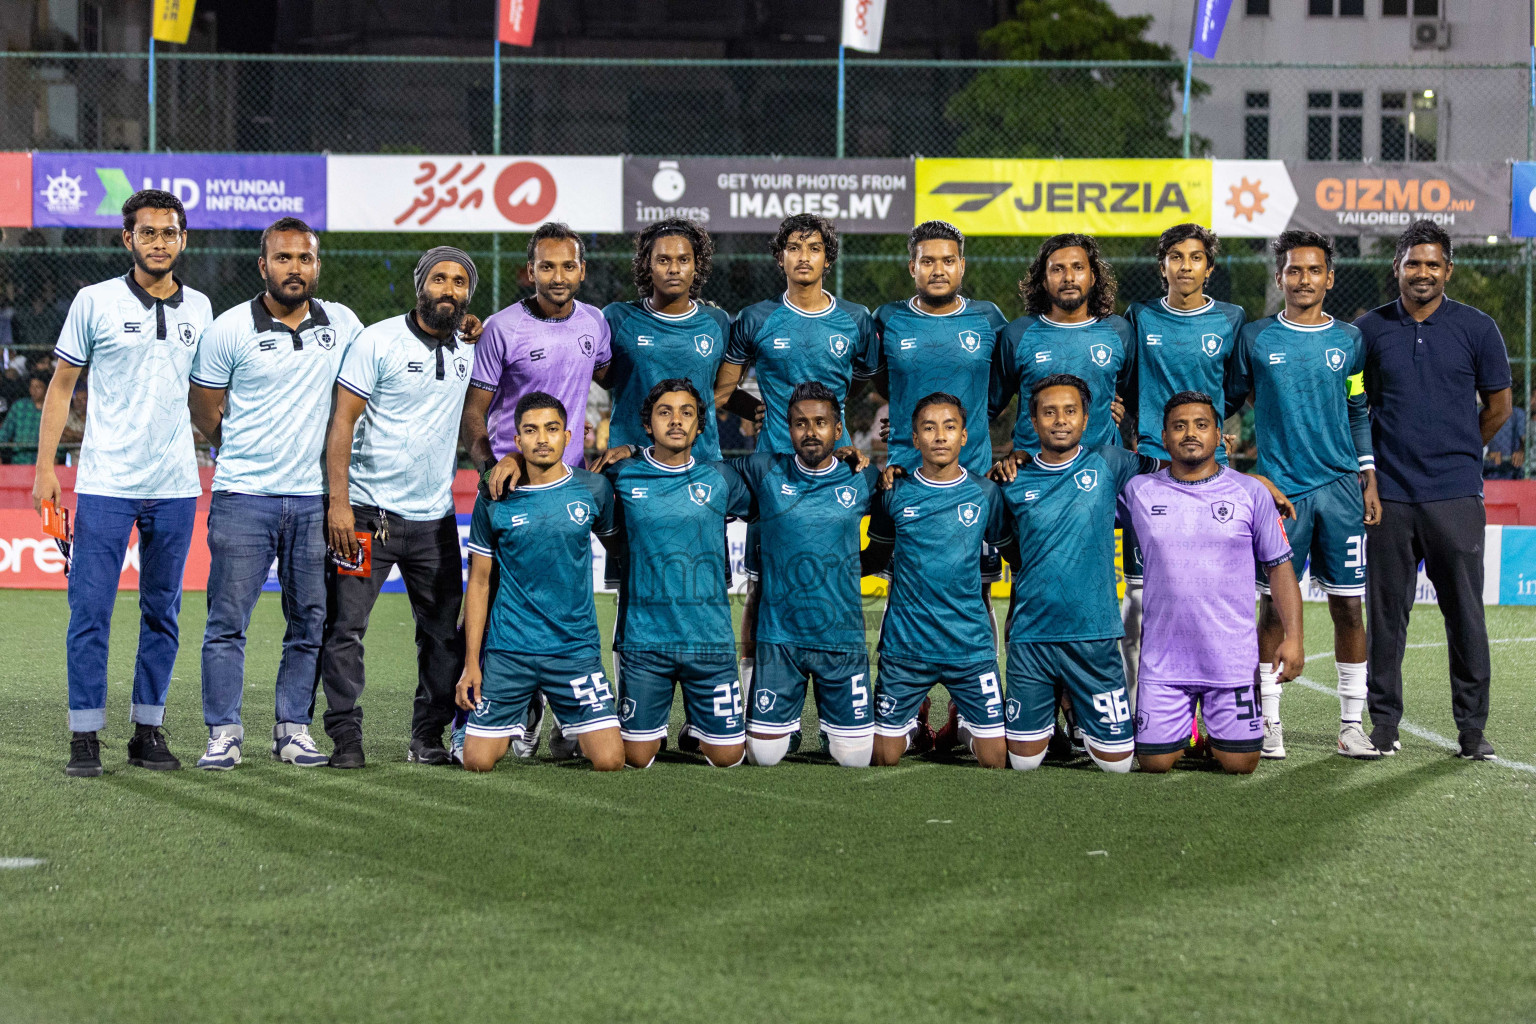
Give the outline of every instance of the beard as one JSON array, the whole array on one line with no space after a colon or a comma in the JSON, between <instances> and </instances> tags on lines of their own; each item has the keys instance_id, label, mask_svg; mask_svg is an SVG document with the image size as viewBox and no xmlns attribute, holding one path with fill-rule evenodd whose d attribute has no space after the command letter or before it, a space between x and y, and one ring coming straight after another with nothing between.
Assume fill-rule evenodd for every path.
<instances>
[{"instance_id":1,"label":"beard","mask_svg":"<svg viewBox=\"0 0 1536 1024\"><path fill-rule=\"evenodd\" d=\"M416 311L419 322L429 331L457 331L466 313L465 305L449 295L435 298L423 294L419 296ZM439 310L439 302L452 303L452 312L444 313Z\"/></svg>"},{"instance_id":2,"label":"beard","mask_svg":"<svg viewBox=\"0 0 1536 1024\"><path fill-rule=\"evenodd\" d=\"M266 290L268 294L276 304L289 308L295 308L308 302L313 296L316 282L312 280L302 283L302 290L296 298L291 298L289 294L283 290L285 286L283 282L279 282L269 278L266 282Z\"/></svg>"},{"instance_id":3,"label":"beard","mask_svg":"<svg viewBox=\"0 0 1536 1024\"><path fill-rule=\"evenodd\" d=\"M1052 302L1060 309L1066 312L1073 312L1084 304L1087 300L1087 295L1080 292L1077 296L1069 298L1052 297Z\"/></svg>"},{"instance_id":4,"label":"beard","mask_svg":"<svg viewBox=\"0 0 1536 1024\"><path fill-rule=\"evenodd\" d=\"M168 268L164 271L157 271L148 266L136 245L130 247L132 261L139 270L152 277L172 273L178 267L183 253L178 253L172 260Z\"/></svg>"}]
</instances>

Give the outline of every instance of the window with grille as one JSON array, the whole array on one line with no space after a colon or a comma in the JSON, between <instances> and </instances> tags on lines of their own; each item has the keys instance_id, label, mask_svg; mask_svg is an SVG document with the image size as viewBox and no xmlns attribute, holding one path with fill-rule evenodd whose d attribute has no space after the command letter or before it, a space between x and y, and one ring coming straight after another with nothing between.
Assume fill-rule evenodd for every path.
<instances>
[{"instance_id":1,"label":"window with grille","mask_svg":"<svg viewBox=\"0 0 1536 1024\"><path fill-rule=\"evenodd\" d=\"M1270 94L1266 91L1250 91L1245 94L1244 151L1244 159L1269 159L1270 123L1269 111L1270 103Z\"/></svg>"},{"instance_id":2,"label":"window with grille","mask_svg":"<svg viewBox=\"0 0 1536 1024\"><path fill-rule=\"evenodd\" d=\"M1381 130L1380 159L1384 161L1412 162L1433 161L1438 158L1438 136L1440 116L1439 95L1435 90L1427 89L1408 92L1384 92L1381 97L1380 126Z\"/></svg>"},{"instance_id":3,"label":"window with grille","mask_svg":"<svg viewBox=\"0 0 1536 1024\"><path fill-rule=\"evenodd\" d=\"M1363 159L1363 92L1355 91L1309 91L1307 96L1306 147L1307 159L1313 161L1355 161Z\"/></svg>"}]
</instances>

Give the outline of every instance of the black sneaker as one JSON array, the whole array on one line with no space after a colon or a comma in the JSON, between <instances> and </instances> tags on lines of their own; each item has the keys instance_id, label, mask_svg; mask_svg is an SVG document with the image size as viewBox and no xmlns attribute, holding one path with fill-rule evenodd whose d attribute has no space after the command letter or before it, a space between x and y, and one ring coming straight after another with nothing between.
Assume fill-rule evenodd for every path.
<instances>
[{"instance_id":1,"label":"black sneaker","mask_svg":"<svg viewBox=\"0 0 1536 1024\"><path fill-rule=\"evenodd\" d=\"M70 744L71 757L65 769L66 775L73 777L98 777L104 774L100 757L100 744L95 731L90 732L72 732Z\"/></svg>"},{"instance_id":2,"label":"black sneaker","mask_svg":"<svg viewBox=\"0 0 1536 1024\"><path fill-rule=\"evenodd\" d=\"M1459 756L1463 759L1479 761L1496 760L1496 756L1493 746L1485 737L1481 730L1465 730L1460 733L1458 738L1460 747Z\"/></svg>"},{"instance_id":3,"label":"black sneaker","mask_svg":"<svg viewBox=\"0 0 1536 1024\"><path fill-rule=\"evenodd\" d=\"M136 724L134 734L127 746L129 765L155 770L179 770L182 765L169 749L164 731L161 727L141 724Z\"/></svg>"},{"instance_id":4,"label":"black sneaker","mask_svg":"<svg viewBox=\"0 0 1536 1024\"><path fill-rule=\"evenodd\" d=\"M414 738L409 743L407 762L431 765L447 765L451 763L451 758L448 751L442 744L441 740L433 740Z\"/></svg>"},{"instance_id":5,"label":"black sneaker","mask_svg":"<svg viewBox=\"0 0 1536 1024\"><path fill-rule=\"evenodd\" d=\"M362 769L365 765L365 761L361 739L349 737L334 741L333 750L328 763L331 768L342 769Z\"/></svg>"},{"instance_id":6,"label":"black sneaker","mask_svg":"<svg viewBox=\"0 0 1536 1024\"><path fill-rule=\"evenodd\" d=\"M1393 756L1402 748L1397 728L1384 724L1374 725L1370 733L1370 739L1372 744L1382 756Z\"/></svg>"}]
</instances>

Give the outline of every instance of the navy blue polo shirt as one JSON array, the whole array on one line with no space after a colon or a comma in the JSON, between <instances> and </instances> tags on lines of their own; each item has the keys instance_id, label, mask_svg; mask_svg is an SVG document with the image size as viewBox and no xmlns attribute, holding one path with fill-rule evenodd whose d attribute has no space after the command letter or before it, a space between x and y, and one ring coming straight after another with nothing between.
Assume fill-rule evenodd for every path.
<instances>
[{"instance_id":1,"label":"navy blue polo shirt","mask_svg":"<svg viewBox=\"0 0 1536 1024\"><path fill-rule=\"evenodd\" d=\"M1475 308L1446 297L1424 322L1415 321L1398 300L1370 311L1355 321L1365 341L1364 386L1368 397L1379 494L1382 499L1405 502L1427 502L1482 495L1482 443L1478 419L1477 393L1510 389L1512 381L1506 346L1493 319Z\"/></svg>"}]
</instances>

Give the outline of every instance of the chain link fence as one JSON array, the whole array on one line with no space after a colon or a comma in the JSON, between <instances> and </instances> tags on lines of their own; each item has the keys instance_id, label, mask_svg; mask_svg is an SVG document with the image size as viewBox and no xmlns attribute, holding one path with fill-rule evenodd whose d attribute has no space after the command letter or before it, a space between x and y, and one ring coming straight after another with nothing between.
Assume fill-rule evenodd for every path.
<instances>
[{"instance_id":1,"label":"chain link fence","mask_svg":"<svg viewBox=\"0 0 1536 1024\"><path fill-rule=\"evenodd\" d=\"M1187 132L1191 154L1228 158L1361 161L1515 160L1528 154L1529 69L1522 65L1338 66L1199 64L1188 125L1181 114L1182 64L1150 62L1062 63L858 59L848 60L842 154L861 157L1168 157L1180 155ZM145 150L153 117L156 148L183 151L378 153L491 152L495 111L490 57L263 56L180 53L156 56L156 105L150 113L146 54L0 53L0 150ZM501 151L539 154L629 153L662 156L839 155L836 61L505 59L502 65ZM0 400L25 400L27 359L47 357L73 293L83 285L127 270L127 261L111 232L68 229L8 236L0 251ZM347 303L367 322L408 309L420 237L327 233L322 294ZM1523 246L1496 244L1462 248L1453 292L1496 317L1516 363L1516 398L1523 406L1529 275ZM259 291L253 233L198 232L183 275L223 310ZM705 297L731 312L782 289L783 281L760 236L723 236ZM840 285L846 297L872 307L909 293L903 238L862 236L845 239ZM1338 276L1327 309L1346 320L1392 297L1388 252L1370 239L1341 238ZM1017 315L1016 284L1039 239L977 238L970 242L967 292ZM1279 307L1268 258L1259 241L1229 240L1211 291L1261 317ZM480 261L483 283L473 310L483 316L520 296L524 237L478 235L432 239L462 245ZM599 304L632 296L627 238L594 236L583 300ZM1106 239L1124 303L1160 292L1150 239ZM874 410L865 403L850 409L851 426L866 428Z\"/></svg>"}]
</instances>

